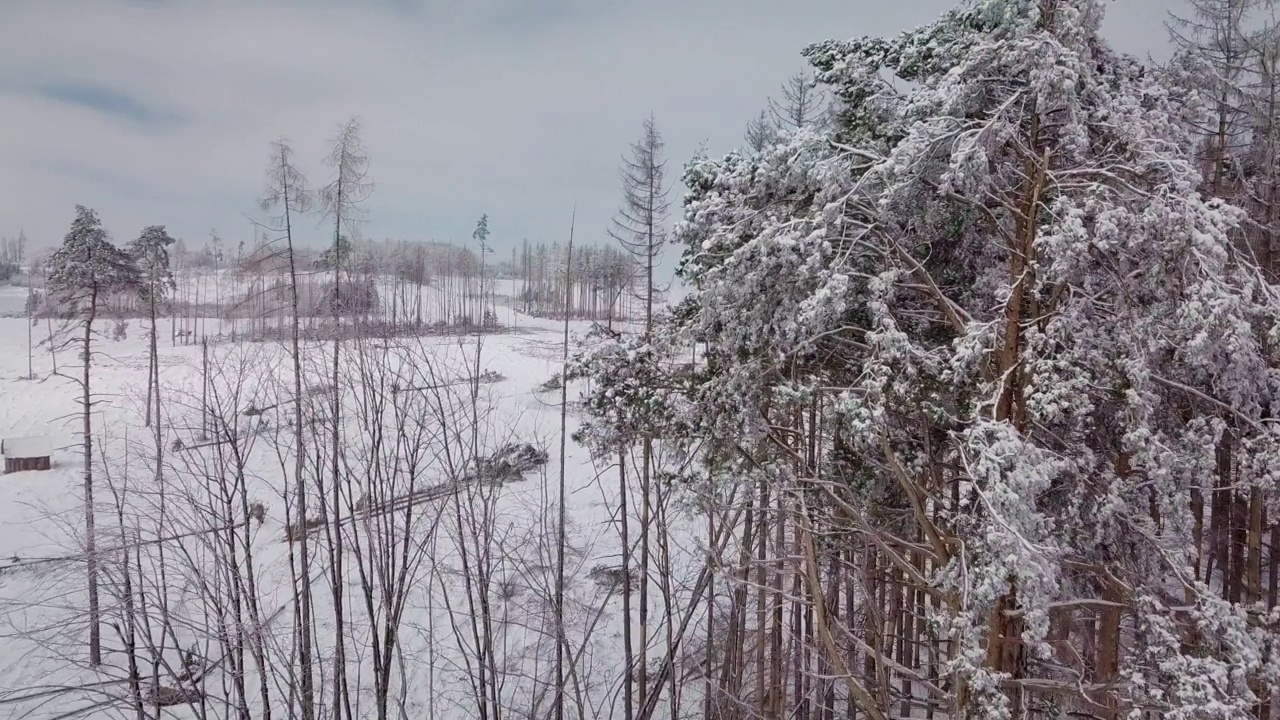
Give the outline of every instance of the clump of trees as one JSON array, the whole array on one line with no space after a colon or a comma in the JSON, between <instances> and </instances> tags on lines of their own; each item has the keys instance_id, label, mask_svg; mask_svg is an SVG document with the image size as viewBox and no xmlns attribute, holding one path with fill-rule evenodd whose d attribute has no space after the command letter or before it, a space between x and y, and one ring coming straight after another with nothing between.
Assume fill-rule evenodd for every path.
<instances>
[{"instance_id":1,"label":"clump of trees","mask_svg":"<svg viewBox=\"0 0 1280 720\"><path fill-rule=\"evenodd\" d=\"M526 240L509 266L500 268L499 272L513 278L518 285L518 306L523 313L539 317L562 317L567 311L571 318L602 321L623 320L635 317L637 311L634 290L640 270L631 256L616 247L605 245L579 245L573 249L573 258L568 258L568 248L557 243L532 245ZM566 266L570 268L569 276L564 273Z\"/></svg>"},{"instance_id":2,"label":"clump of trees","mask_svg":"<svg viewBox=\"0 0 1280 720\"><path fill-rule=\"evenodd\" d=\"M24 232L20 232L16 238L0 238L0 281L8 280L24 271L27 257L27 248L28 242Z\"/></svg>"},{"instance_id":3,"label":"clump of trees","mask_svg":"<svg viewBox=\"0 0 1280 720\"><path fill-rule=\"evenodd\" d=\"M701 646L664 650L657 668L636 657L635 718L690 694L689 673L698 673L702 716L717 717L1271 717L1278 681L1273 623L1280 569L1272 423L1280 296L1272 283L1270 194L1275 118L1268 77L1275 30L1254 34L1249 2L1202 2L1182 56L1166 71L1111 52L1099 35L1103 4L1089 0L992 1L967 4L932 24L894 37L822 42L804 52L835 107L829 124L792 121L768 134L753 123L752 148L686 166L681 275L695 291L638 335L601 334L581 350L571 376L589 379L583 437L601 458L633 473L632 448L652 445L653 511L660 491L695 497L707 522L708 578L694 587L703 609ZM640 597L636 654L644 653L646 628L678 638L685 625L645 615ZM661 570L640 568L640 587L662 593Z\"/></svg>"},{"instance_id":4,"label":"clump of trees","mask_svg":"<svg viewBox=\"0 0 1280 720\"><path fill-rule=\"evenodd\" d=\"M377 290L373 283L365 279L343 279L339 287L331 281L321 285L316 305L313 310L314 314L331 316L335 315L365 317L373 315L380 307Z\"/></svg>"}]
</instances>

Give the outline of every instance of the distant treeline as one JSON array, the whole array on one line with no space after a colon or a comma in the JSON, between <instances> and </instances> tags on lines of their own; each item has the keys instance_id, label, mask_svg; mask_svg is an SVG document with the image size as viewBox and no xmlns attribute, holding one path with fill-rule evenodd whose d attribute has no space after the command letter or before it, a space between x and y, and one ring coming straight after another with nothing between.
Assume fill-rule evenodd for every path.
<instances>
[{"instance_id":1,"label":"distant treeline","mask_svg":"<svg viewBox=\"0 0 1280 720\"><path fill-rule=\"evenodd\" d=\"M447 243L400 240L344 241L338 252L297 249L294 262L298 278L298 313L308 327L322 324L334 314L333 266L337 255L343 278L338 294L339 314L356 322L391 327L469 327L498 325L503 313L514 311L545 318L562 318L567 307L571 318L610 322L633 318L639 310L637 284L639 266L630 254L614 246L575 246L566 278L566 245L524 242L500 260L495 253ZM176 286L161 311L171 319L174 337L197 337L204 334L203 320L222 319L232 335L273 336L292 314L288 255L284 244L259 239L249 248L242 242L229 257L217 235L194 251L180 241L174 245L171 262ZM100 310L105 317L143 318L148 308L135 293L117 293L104 300ZM33 317L65 316L60 303L48 301L37 272L28 309Z\"/></svg>"}]
</instances>

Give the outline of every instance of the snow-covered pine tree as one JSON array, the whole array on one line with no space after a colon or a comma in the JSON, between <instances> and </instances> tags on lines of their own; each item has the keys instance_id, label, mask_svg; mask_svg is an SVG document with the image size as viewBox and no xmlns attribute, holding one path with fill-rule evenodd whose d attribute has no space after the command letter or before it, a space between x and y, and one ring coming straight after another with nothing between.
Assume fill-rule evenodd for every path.
<instances>
[{"instance_id":1,"label":"snow-covered pine tree","mask_svg":"<svg viewBox=\"0 0 1280 720\"><path fill-rule=\"evenodd\" d=\"M768 477L789 512L773 517L820 556L794 567L815 605L838 596L811 570L827 564L860 575L847 592L869 612L866 623L817 613L816 641L842 683L842 698L873 719L927 707L950 718L1095 717L1254 718L1277 680L1272 611L1265 602L1233 602L1199 576L1193 494L1219 477L1276 503L1275 352L1280 302L1252 259L1237 253L1229 235L1243 214L1223 201L1201 197L1195 130L1185 123L1187 96L1163 74L1110 50L1100 38L1101 0L977 0L900 37L821 42L805 51L839 106L837 126L826 132L793 132L760 153L695 160L687 169L682 275L697 289L644 339L602 340L579 354L574 373L592 377L584 438L604 455L645 429L701 447L700 460L712 478ZM693 372L670 371L693 341L707 348Z\"/></svg>"},{"instance_id":2,"label":"snow-covered pine tree","mask_svg":"<svg viewBox=\"0 0 1280 720\"><path fill-rule=\"evenodd\" d=\"M93 478L91 365L95 322L106 301L114 294L133 291L140 286L140 272L129 255L112 244L96 213L91 209L77 204L75 218L62 246L48 259L46 285L51 307L69 319L69 326L78 328L82 363L82 376L72 379L79 384L83 440L83 481L85 524L85 555L88 574L89 662L95 666L101 663L100 615L97 573Z\"/></svg>"},{"instance_id":3,"label":"snow-covered pine tree","mask_svg":"<svg viewBox=\"0 0 1280 720\"><path fill-rule=\"evenodd\" d=\"M150 321L149 370L147 392L147 408L145 414L145 425L150 428L152 420L152 403L153 393L158 393L157 334L157 316L158 306L176 286L170 267L168 249L175 241L161 224L145 228L139 236L129 244L128 250L140 272L139 296L147 307ZM159 411L157 402L157 418Z\"/></svg>"},{"instance_id":4,"label":"snow-covered pine tree","mask_svg":"<svg viewBox=\"0 0 1280 720\"><path fill-rule=\"evenodd\" d=\"M487 256L494 251L485 242L490 234L487 213L483 213L479 219L472 234L472 238L477 241L479 249L479 291L480 308L477 321L483 326L489 325L489 308L487 304L485 284L486 264Z\"/></svg>"}]
</instances>

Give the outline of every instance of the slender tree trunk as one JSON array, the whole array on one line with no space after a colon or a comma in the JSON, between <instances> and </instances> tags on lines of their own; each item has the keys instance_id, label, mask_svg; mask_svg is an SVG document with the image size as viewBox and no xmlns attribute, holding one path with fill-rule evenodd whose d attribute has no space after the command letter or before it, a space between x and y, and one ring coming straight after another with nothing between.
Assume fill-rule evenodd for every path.
<instances>
[{"instance_id":1,"label":"slender tree trunk","mask_svg":"<svg viewBox=\"0 0 1280 720\"><path fill-rule=\"evenodd\" d=\"M95 518L92 460L91 382L92 330L97 311L98 291L96 287L90 290L88 315L84 324L83 346L82 409L82 422L84 465L83 473L86 537L86 561L88 573L89 631L89 665L96 667L101 664L100 618L98 579L98 559L96 555Z\"/></svg>"},{"instance_id":2,"label":"slender tree trunk","mask_svg":"<svg viewBox=\"0 0 1280 720\"><path fill-rule=\"evenodd\" d=\"M148 376L147 387L147 405L144 426L150 427L152 423L152 398L157 396L156 407L156 423L159 424L158 411L158 369L158 334L156 304L154 296L155 290L155 283L153 278L150 289L149 308L150 327Z\"/></svg>"},{"instance_id":3,"label":"slender tree trunk","mask_svg":"<svg viewBox=\"0 0 1280 720\"><path fill-rule=\"evenodd\" d=\"M151 394L154 399L154 410L152 432L153 449L155 454L154 482L158 500L158 526L163 533L168 524L167 494L163 476L164 456L158 362L158 334L155 287L154 280L151 285L148 301L150 320L150 361L149 365ZM152 645L152 683L157 695L157 718L159 714L160 667L164 654L166 631L171 633L173 629L170 620L168 596L169 587L166 557L164 543L159 543L156 549L158 554L160 581L156 589L163 625L158 650L152 636L149 616L144 612L143 621L147 636ZM138 554L138 570L140 580L142 575L139 549Z\"/></svg>"},{"instance_id":4,"label":"slender tree trunk","mask_svg":"<svg viewBox=\"0 0 1280 720\"><path fill-rule=\"evenodd\" d=\"M126 549L123 553L121 593L124 605L125 630L122 639L124 644L130 700L136 720L145 720L146 716L143 700L140 671L137 655L137 615L132 579L133 571L131 553ZM123 548L129 547L124 522L123 499L117 493L117 521L121 544ZM158 696L159 686L156 682L151 690ZM141 580L141 562L138 566L139 579Z\"/></svg>"},{"instance_id":5,"label":"slender tree trunk","mask_svg":"<svg viewBox=\"0 0 1280 720\"><path fill-rule=\"evenodd\" d=\"M756 513L754 488L748 488L743 535L739 551L738 572L738 581L734 591L731 607L731 636L725 658L722 684L725 688L724 701L741 701L746 671L747 602L751 563L755 546Z\"/></svg>"},{"instance_id":6,"label":"slender tree trunk","mask_svg":"<svg viewBox=\"0 0 1280 720\"><path fill-rule=\"evenodd\" d=\"M758 524L759 528L756 561L756 597L754 701L757 715L763 717L767 707L765 682L766 672L766 645L767 609L766 604L768 572L766 564L768 535L768 511L770 507L769 488L767 480L762 473L759 482L759 513Z\"/></svg>"},{"instance_id":7,"label":"slender tree trunk","mask_svg":"<svg viewBox=\"0 0 1280 720\"><path fill-rule=\"evenodd\" d=\"M341 319L340 268L342 260L339 251L339 225L335 224L335 255L333 307L334 331L332 350L332 424L330 428L333 518L333 556L331 560L333 585L335 656L335 687L334 720L342 720L344 711L347 719L352 719L347 681L344 610L345 578L343 563L343 535L341 527L341 422L342 415L340 381L340 352L342 325Z\"/></svg>"},{"instance_id":8,"label":"slender tree trunk","mask_svg":"<svg viewBox=\"0 0 1280 720\"><path fill-rule=\"evenodd\" d=\"M572 266L573 226L576 221L576 207L568 244L569 251L566 257L565 277L566 281L565 306L566 315L563 324L562 369L560 426L560 462L557 507L557 561L555 595L556 631L557 635L556 676L554 714L555 720L564 720L565 671L564 667L565 653L564 608L566 525L566 466L568 359L569 335L569 322L568 311L570 300L569 289Z\"/></svg>"},{"instance_id":9,"label":"slender tree trunk","mask_svg":"<svg viewBox=\"0 0 1280 720\"><path fill-rule=\"evenodd\" d=\"M676 643L675 611L671 577L673 571L671 559L667 513L668 498L660 485L656 490L657 503L655 517L658 533L659 565L658 569L663 613L662 619L665 631L666 655L668 659L675 657ZM668 677L669 685L668 689L669 695L671 718L679 717L679 685L675 673L670 673ZM714 577L714 573L709 571L708 578Z\"/></svg>"},{"instance_id":10,"label":"slender tree trunk","mask_svg":"<svg viewBox=\"0 0 1280 720\"><path fill-rule=\"evenodd\" d=\"M27 275L27 308L26 318L28 349L28 379L35 379L33 365L33 338L34 316L33 298L31 282L32 276L32 272L28 268Z\"/></svg>"},{"instance_id":11,"label":"slender tree trunk","mask_svg":"<svg viewBox=\"0 0 1280 720\"><path fill-rule=\"evenodd\" d=\"M1261 573L1262 559L1263 503L1262 488L1255 486L1250 491L1248 506L1247 551L1247 568L1245 582L1245 601L1250 604L1258 602L1262 599L1262 580Z\"/></svg>"},{"instance_id":12,"label":"slender tree trunk","mask_svg":"<svg viewBox=\"0 0 1280 720\"><path fill-rule=\"evenodd\" d=\"M1205 560L1204 555L1204 502L1203 493L1200 488L1196 487L1191 489L1191 507L1193 518L1194 573L1194 579L1208 581L1203 573Z\"/></svg>"},{"instance_id":13,"label":"slender tree trunk","mask_svg":"<svg viewBox=\"0 0 1280 720\"><path fill-rule=\"evenodd\" d=\"M626 477L626 454L624 450L619 450L618 457L619 485L619 508L621 549L624 663L623 691L624 701L624 720L634 720L634 689L635 657L632 634L632 584L634 580L631 564L631 551L629 527L628 487Z\"/></svg>"},{"instance_id":14,"label":"slender tree trunk","mask_svg":"<svg viewBox=\"0 0 1280 720\"><path fill-rule=\"evenodd\" d=\"M650 553L651 499L650 475L651 471L651 444L647 438L642 442L642 463L640 483L641 503L639 522L640 526L640 552L638 613L639 637L637 678L638 706L643 707L647 705L648 687L648 596Z\"/></svg>"},{"instance_id":15,"label":"slender tree trunk","mask_svg":"<svg viewBox=\"0 0 1280 720\"><path fill-rule=\"evenodd\" d=\"M781 717L785 702L786 688L785 684L783 650L784 602L783 586L786 567L786 536L785 509L783 489L779 488L775 495L775 513L773 546L776 558L771 582L772 588L770 598L772 614L770 639L771 645L770 656L770 691L771 705L767 712L768 716L776 719Z\"/></svg>"},{"instance_id":16,"label":"slender tree trunk","mask_svg":"<svg viewBox=\"0 0 1280 720\"><path fill-rule=\"evenodd\" d=\"M155 362L156 363L154 354L149 352L148 357L147 380L147 393L145 407L144 427L151 427L152 423L152 411L153 383L156 372Z\"/></svg>"},{"instance_id":17,"label":"slender tree trunk","mask_svg":"<svg viewBox=\"0 0 1280 720\"><path fill-rule=\"evenodd\" d=\"M1228 496L1229 508L1228 522L1229 526L1228 534L1230 547L1230 575L1228 585L1228 600L1234 604L1240 604L1244 598L1244 583L1246 579L1246 555L1248 512L1245 500L1241 494L1231 489ZM1234 472L1231 484L1234 488Z\"/></svg>"},{"instance_id":18,"label":"slender tree trunk","mask_svg":"<svg viewBox=\"0 0 1280 720\"><path fill-rule=\"evenodd\" d=\"M712 554L709 547L706 563L711 572L704 601L707 609L703 669L704 678L703 687L704 698L703 705L703 718L708 720L712 717L713 699L715 695L714 670L714 644L716 615L715 610L715 577L721 566L721 559L716 555ZM716 538L714 493L708 497L707 520L707 538Z\"/></svg>"},{"instance_id":19,"label":"slender tree trunk","mask_svg":"<svg viewBox=\"0 0 1280 720\"><path fill-rule=\"evenodd\" d=\"M294 491L297 508L297 533L290 533L295 536L299 551L299 585L295 590L295 600L298 610L299 624L297 631L298 659L301 667L300 684L303 720L315 720L314 679L312 661L312 634L311 585L306 487L304 482L305 466L302 402L303 394L300 342L300 318L297 268L291 229L291 192L287 173L281 173L285 178L283 184L286 238L290 280L291 326L291 354L294 396L292 404L295 448L294 459ZM282 145L280 161L284 167L288 164L286 149Z\"/></svg>"},{"instance_id":20,"label":"slender tree trunk","mask_svg":"<svg viewBox=\"0 0 1280 720\"><path fill-rule=\"evenodd\" d=\"M202 342L201 348L202 352L202 394L201 417L201 440L209 438L209 429L210 409L208 400L209 378L209 371L208 350L207 343Z\"/></svg>"},{"instance_id":21,"label":"slender tree trunk","mask_svg":"<svg viewBox=\"0 0 1280 720\"><path fill-rule=\"evenodd\" d=\"M1230 478L1232 463L1232 439L1230 429L1224 431L1216 452L1217 468L1210 520L1212 541L1211 565L1205 577L1206 582L1212 584L1212 575L1215 567L1220 578L1219 591L1224 599L1230 596L1231 576L1229 567L1231 499Z\"/></svg>"},{"instance_id":22,"label":"slender tree trunk","mask_svg":"<svg viewBox=\"0 0 1280 720\"><path fill-rule=\"evenodd\" d=\"M1115 682L1118 678L1120 645L1121 619L1120 608L1113 606L1108 606L1101 611L1101 620L1098 631L1096 667L1099 683L1108 684ZM1103 600L1117 605L1123 601L1123 595L1114 581L1108 578L1103 580ZM1105 702L1107 709L1103 717L1110 720L1119 717L1119 709L1115 697L1108 692Z\"/></svg>"}]
</instances>

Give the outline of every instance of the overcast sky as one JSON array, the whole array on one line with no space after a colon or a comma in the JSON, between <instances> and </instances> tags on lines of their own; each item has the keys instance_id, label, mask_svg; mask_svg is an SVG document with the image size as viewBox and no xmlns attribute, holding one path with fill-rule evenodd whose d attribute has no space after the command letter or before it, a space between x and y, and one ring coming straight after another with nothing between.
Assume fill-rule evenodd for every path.
<instances>
[{"instance_id":1,"label":"overcast sky","mask_svg":"<svg viewBox=\"0 0 1280 720\"><path fill-rule=\"evenodd\" d=\"M804 67L799 51L809 42L836 37L891 33L927 22L953 3L944 0L176 0L0 0L0 235L15 236L21 228L35 244L61 243L77 202L96 208L117 242L126 242L147 224L162 224L197 247L214 227L232 245L251 236L271 139L288 136L314 186L326 179L321 159L338 123L354 114L362 118L376 189L368 202L364 236L467 241L478 215L487 212L496 243L564 239L575 199L579 242L602 240L618 199L617 160L651 111L667 139L671 180L701 141L717 154L739 145L743 128L787 76ZM1106 33L1118 48L1138 54L1166 55L1162 19L1181 0L1120 0L1110 3ZM301 226L312 243L324 237L316 219ZM671 194L678 211L679 186Z\"/></svg>"}]
</instances>

